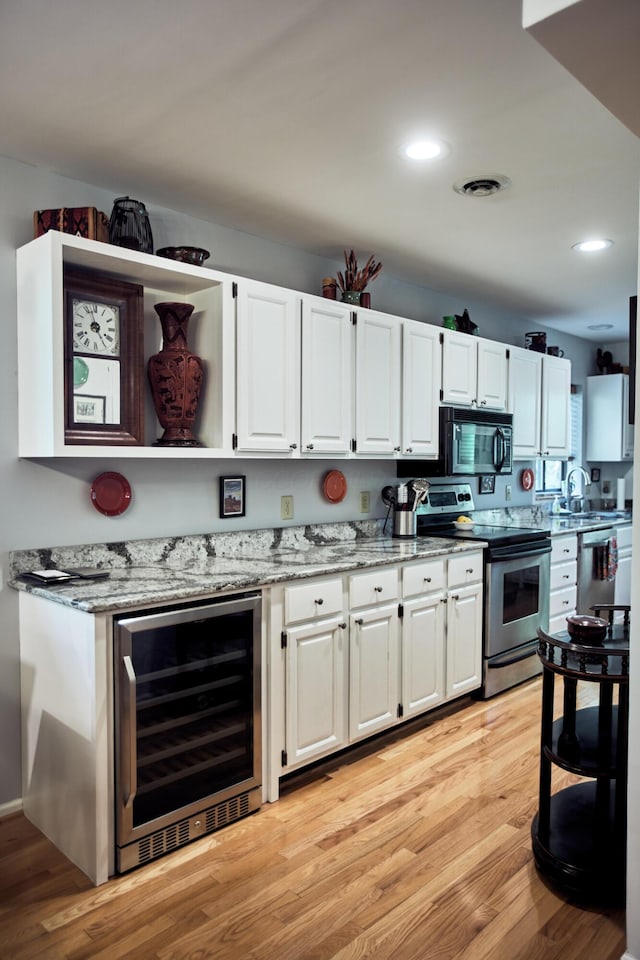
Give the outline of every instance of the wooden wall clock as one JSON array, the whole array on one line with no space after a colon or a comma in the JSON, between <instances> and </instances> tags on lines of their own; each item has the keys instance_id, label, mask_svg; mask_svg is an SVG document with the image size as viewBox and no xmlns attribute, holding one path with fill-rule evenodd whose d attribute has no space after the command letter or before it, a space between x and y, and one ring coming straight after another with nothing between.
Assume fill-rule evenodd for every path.
<instances>
[{"instance_id":1,"label":"wooden wall clock","mask_svg":"<svg viewBox=\"0 0 640 960\"><path fill-rule=\"evenodd\" d=\"M144 442L143 385L143 286L111 278L93 271L64 268L64 346L65 444L140 445Z\"/></svg>"}]
</instances>

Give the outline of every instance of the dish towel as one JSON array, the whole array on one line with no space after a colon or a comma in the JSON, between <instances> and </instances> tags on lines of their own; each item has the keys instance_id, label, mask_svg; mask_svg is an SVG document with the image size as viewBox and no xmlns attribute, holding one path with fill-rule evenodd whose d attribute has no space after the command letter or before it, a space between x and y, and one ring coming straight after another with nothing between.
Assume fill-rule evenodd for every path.
<instances>
[{"instance_id":1,"label":"dish towel","mask_svg":"<svg viewBox=\"0 0 640 960\"><path fill-rule=\"evenodd\" d=\"M618 564L617 538L611 537L607 543L595 548L593 556L594 562L594 569L593 571L594 579L602 581L614 581Z\"/></svg>"}]
</instances>

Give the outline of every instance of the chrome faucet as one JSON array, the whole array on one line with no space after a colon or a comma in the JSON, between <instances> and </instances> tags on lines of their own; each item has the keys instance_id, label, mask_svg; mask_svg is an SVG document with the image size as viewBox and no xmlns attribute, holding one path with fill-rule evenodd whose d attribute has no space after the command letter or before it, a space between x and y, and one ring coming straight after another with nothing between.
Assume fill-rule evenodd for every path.
<instances>
[{"instance_id":1,"label":"chrome faucet","mask_svg":"<svg viewBox=\"0 0 640 960\"><path fill-rule=\"evenodd\" d=\"M585 485L590 484L590 478L586 470L581 466L575 466L568 471L565 482L565 487L566 491L565 498L565 502L568 509L572 510L572 500L583 500L584 492L581 494L574 494L573 489L573 475L577 474L581 476Z\"/></svg>"}]
</instances>

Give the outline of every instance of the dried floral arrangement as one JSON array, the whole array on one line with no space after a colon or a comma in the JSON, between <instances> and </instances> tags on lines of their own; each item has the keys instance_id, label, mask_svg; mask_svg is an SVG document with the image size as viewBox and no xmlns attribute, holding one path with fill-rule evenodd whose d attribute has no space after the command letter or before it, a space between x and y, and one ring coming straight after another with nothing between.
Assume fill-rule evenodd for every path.
<instances>
[{"instance_id":1,"label":"dried floral arrangement","mask_svg":"<svg viewBox=\"0 0 640 960\"><path fill-rule=\"evenodd\" d=\"M337 277L338 286L342 292L349 291L364 291L367 285L373 281L380 272L382 268L381 262L376 262L371 255L363 268L359 271L355 254L352 249L350 252L344 251L345 261L345 270L344 275L338 270Z\"/></svg>"}]
</instances>

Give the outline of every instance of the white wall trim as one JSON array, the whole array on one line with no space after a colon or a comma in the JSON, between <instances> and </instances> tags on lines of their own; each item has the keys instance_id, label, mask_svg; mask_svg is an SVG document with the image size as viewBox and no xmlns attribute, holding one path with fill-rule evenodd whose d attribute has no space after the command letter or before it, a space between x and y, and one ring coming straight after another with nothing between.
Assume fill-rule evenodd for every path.
<instances>
[{"instance_id":1,"label":"white wall trim","mask_svg":"<svg viewBox=\"0 0 640 960\"><path fill-rule=\"evenodd\" d=\"M0 819L4 818L22 811L23 807L21 797L14 800L0 805Z\"/></svg>"}]
</instances>

